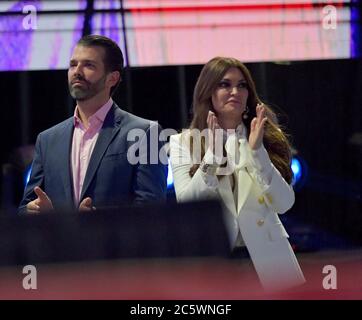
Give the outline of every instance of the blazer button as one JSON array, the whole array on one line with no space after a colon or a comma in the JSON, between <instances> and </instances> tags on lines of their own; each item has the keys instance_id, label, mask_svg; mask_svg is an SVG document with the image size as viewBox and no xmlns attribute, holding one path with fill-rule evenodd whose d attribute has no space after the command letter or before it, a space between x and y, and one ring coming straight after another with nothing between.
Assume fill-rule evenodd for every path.
<instances>
[{"instance_id":1,"label":"blazer button","mask_svg":"<svg viewBox=\"0 0 362 320\"><path fill-rule=\"evenodd\" d=\"M263 195L262 197L261 195L258 199L259 204L264 204L265 202Z\"/></svg>"},{"instance_id":2,"label":"blazer button","mask_svg":"<svg viewBox=\"0 0 362 320\"><path fill-rule=\"evenodd\" d=\"M264 224L264 220L263 219L259 219L257 222L258 227L259 226L262 226Z\"/></svg>"}]
</instances>

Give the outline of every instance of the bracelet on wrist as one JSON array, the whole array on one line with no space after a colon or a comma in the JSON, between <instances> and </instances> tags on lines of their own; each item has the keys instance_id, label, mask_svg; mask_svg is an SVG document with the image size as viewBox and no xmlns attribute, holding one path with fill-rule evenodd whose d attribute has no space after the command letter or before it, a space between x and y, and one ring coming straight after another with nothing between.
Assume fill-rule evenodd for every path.
<instances>
[{"instance_id":1,"label":"bracelet on wrist","mask_svg":"<svg viewBox=\"0 0 362 320\"><path fill-rule=\"evenodd\" d=\"M206 174L211 175L215 175L217 170L218 166L217 164L209 164L202 161L200 165L200 170Z\"/></svg>"}]
</instances>

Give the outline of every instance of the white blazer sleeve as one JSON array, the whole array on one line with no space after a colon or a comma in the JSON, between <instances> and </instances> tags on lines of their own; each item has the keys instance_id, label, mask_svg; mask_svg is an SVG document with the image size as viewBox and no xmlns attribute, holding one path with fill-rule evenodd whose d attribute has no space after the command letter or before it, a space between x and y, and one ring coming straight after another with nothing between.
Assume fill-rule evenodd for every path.
<instances>
[{"instance_id":1,"label":"white blazer sleeve","mask_svg":"<svg viewBox=\"0 0 362 320\"><path fill-rule=\"evenodd\" d=\"M170 136L170 159L174 183L174 185L177 201L189 201L205 199L217 198L218 196L216 189L219 183L217 177L213 175L208 175L199 169L196 172L192 178L189 176L189 171L193 164L189 148L183 143L182 144L181 134Z\"/></svg>"},{"instance_id":2,"label":"white blazer sleeve","mask_svg":"<svg viewBox=\"0 0 362 320\"><path fill-rule=\"evenodd\" d=\"M277 169L272 163L267 152L263 146L255 151L251 152L253 167L251 174L255 180L256 180L263 192L266 203L274 212L282 214L289 210L293 206L295 199L294 190L285 180Z\"/></svg>"}]
</instances>

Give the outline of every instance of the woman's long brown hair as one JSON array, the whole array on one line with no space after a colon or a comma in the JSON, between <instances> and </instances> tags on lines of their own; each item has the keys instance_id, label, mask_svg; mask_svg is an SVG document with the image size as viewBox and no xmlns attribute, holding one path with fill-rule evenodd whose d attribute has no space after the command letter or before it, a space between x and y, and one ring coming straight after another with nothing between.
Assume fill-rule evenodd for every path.
<instances>
[{"instance_id":1,"label":"woman's long brown hair","mask_svg":"<svg viewBox=\"0 0 362 320\"><path fill-rule=\"evenodd\" d=\"M193 118L189 129L198 129L201 131L207 128L207 118L209 110L214 111L212 103L212 95L225 74L230 68L235 67L239 69L244 76L247 83L248 94L247 105L249 109L248 114L248 118L242 120L247 129L249 137L251 120L256 116L256 107L258 103L262 103L257 94L254 82L247 67L236 59L232 58L219 57L215 57L204 66L200 74L194 90L193 101ZM276 115L271 108L264 104L266 108L268 121L266 122L265 127L263 142L271 160L274 165L288 183L292 183L293 174L290 167L291 159L291 148L287 137L278 124ZM194 175L200 164L194 164L189 171L190 176ZM205 153L205 140L201 140L201 160ZM193 151L193 139L190 135L190 142L191 154Z\"/></svg>"}]
</instances>

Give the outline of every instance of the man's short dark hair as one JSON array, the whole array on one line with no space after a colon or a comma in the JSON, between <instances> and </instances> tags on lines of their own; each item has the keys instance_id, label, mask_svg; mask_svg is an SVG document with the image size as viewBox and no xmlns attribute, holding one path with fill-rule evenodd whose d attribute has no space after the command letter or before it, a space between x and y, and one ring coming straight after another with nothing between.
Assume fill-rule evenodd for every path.
<instances>
[{"instance_id":1,"label":"man's short dark hair","mask_svg":"<svg viewBox=\"0 0 362 320\"><path fill-rule=\"evenodd\" d=\"M104 36L98 35L86 35L81 38L76 44L87 47L98 46L104 48L105 52L105 56L103 60L105 67L107 72L119 71L121 76L123 70L124 64L123 55L121 50L117 43L110 39ZM112 87L110 92L111 96L117 88L120 82L120 79L116 85Z\"/></svg>"}]
</instances>

